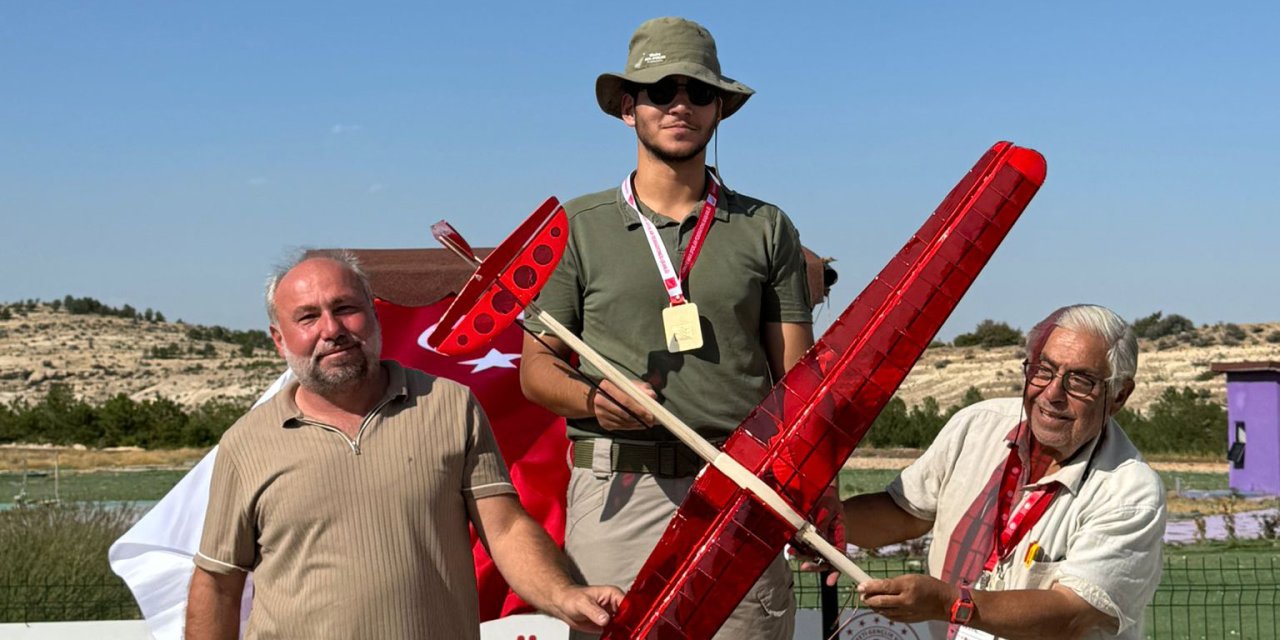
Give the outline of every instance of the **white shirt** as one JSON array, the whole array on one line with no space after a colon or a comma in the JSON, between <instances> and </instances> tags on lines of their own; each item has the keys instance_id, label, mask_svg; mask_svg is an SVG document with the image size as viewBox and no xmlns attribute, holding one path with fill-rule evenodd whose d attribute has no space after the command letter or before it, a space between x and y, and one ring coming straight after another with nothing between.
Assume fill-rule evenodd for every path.
<instances>
[{"instance_id":1,"label":"white shirt","mask_svg":"<svg viewBox=\"0 0 1280 640\"><path fill-rule=\"evenodd\" d=\"M1158 474L1149 467L1115 420L1109 420L1105 430L1055 472L1024 488L1014 503L1014 510L1032 489L1057 481L1062 486L1045 513L992 573L1003 576L987 589L1047 589L1056 583L1071 589L1092 606L1118 620L1118 635L1095 632L1089 638L1142 638L1143 610L1152 598L1160 580L1166 516L1164 490ZM931 575L939 575L954 528L1008 457L1007 437L1022 417L1021 398L1004 398L981 402L960 411L949 421L927 451L886 488L897 504L915 517L933 522L931 546L928 557ZM1040 561L1027 562L1028 550L1034 542L1044 550ZM935 626L945 638L945 622Z\"/></svg>"}]
</instances>

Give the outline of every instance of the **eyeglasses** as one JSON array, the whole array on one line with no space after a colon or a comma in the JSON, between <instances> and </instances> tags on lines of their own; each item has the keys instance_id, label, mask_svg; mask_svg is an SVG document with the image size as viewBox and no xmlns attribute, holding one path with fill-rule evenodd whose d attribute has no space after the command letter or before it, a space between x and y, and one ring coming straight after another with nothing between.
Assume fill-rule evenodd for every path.
<instances>
[{"instance_id":1,"label":"eyeglasses","mask_svg":"<svg viewBox=\"0 0 1280 640\"><path fill-rule=\"evenodd\" d=\"M1043 363L1037 363L1033 365L1030 361L1023 361L1023 367L1027 383L1038 388L1043 388L1053 383L1056 378L1061 377L1063 387L1067 394L1078 399L1089 399L1097 387L1105 382L1083 373L1067 371L1060 375L1051 367Z\"/></svg>"},{"instance_id":2,"label":"eyeglasses","mask_svg":"<svg viewBox=\"0 0 1280 640\"><path fill-rule=\"evenodd\" d=\"M697 106L705 106L711 104L719 95L719 90L711 85L695 79L690 79L684 82L679 82L673 77L667 77L655 83L646 85L638 85L638 88L645 91L650 101L656 106L665 106L674 100L679 89L683 87L690 102Z\"/></svg>"}]
</instances>

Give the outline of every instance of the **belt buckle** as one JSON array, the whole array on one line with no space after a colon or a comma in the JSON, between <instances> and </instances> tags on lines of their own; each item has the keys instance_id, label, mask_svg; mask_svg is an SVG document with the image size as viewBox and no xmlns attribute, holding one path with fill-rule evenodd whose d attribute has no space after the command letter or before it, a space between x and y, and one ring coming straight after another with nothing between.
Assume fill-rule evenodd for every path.
<instances>
[{"instance_id":1,"label":"belt buckle","mask_svg":"<svg viewBox=\"0 0 1280 640\"><path fill-rule=\"evenodd\" d=\"M657 476L671 478L678 477L678 445L674 443L658 443L657 457L658 467L655 471Z\"/></svg>"}]
</instances>

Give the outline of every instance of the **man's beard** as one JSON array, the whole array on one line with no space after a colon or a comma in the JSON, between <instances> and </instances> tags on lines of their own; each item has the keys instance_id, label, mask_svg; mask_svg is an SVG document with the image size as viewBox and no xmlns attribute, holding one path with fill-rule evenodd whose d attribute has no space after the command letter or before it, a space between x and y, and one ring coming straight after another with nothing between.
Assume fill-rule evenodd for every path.
<instances>
[{"instance_id":1,"label":"man's beard","mask_svg":"<svg viewBox=\"0 0 1280 640\"><path fill-rule=\"evenodd\" d=\"M325 341L318 343L311 355L295 354L285 348L285 358L290 368L298 378L301 386L318 395L323 396L356 387L358 383L368 378L378 364L381 347L381 335L379 329L365 342L350 335L346 341L336 342ZM364 356L357 361L322 367L320 361L324 355L343 347L348 346L350 342L356 343L358 351Z\"/></svg>"},{"instance_id":2,"label":"man's beard","mask_svg":"<svg viewBox=\"0 0 1280 640\"><path fill-rule=\"evenodd\" d=\"M699 156L705 149L714 133L714 129L712 129L705 139L694 148L686 152L674 153L662 149L652 142L649 137L637 131L637 136L640 142L649 153L662 162L668 164L679 164L693 159Z\"/></svg>"}]
</instances>

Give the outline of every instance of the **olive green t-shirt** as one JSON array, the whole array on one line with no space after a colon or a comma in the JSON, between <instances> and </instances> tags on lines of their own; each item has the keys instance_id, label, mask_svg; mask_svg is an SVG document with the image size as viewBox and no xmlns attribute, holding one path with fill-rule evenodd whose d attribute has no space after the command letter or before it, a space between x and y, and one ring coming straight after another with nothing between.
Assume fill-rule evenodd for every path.
<instances>
[{"instance_id":1,"label":"olive green t-shirt","mask_svg":"<svg viewBox=\"0 0 1280 640\"><path fill-rule=\"evenodd\" d=\"M620 187L577 198L565 204L571 232L564 256L538 297L538 304L623 372L651 384L666 407L705 437L726 437L772 387L762 329L766 322L808 323L812 321L805 266L798 233L784 212L772 205L723 188L709 233L683 289L687 299L697 305L704 342L700 349L683 353L668 353L661 318L669 299L638 216L624 201ZM673 264L678 269L702 207L701 203L681 223L654 213L640 202L641 213L654 223ZM575 439L608 433L593 419L569 419L567 432ZM643 432L627 432L626 438L641 440L675 440L665 428L659 426ZM531 315L525 325L538 332L547 329ZM581 371L594 379L603 377L585 361Z\"/></svg>"}]
</instances>

